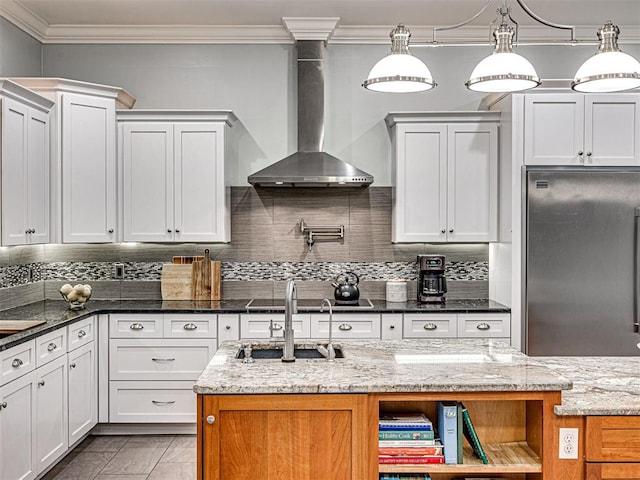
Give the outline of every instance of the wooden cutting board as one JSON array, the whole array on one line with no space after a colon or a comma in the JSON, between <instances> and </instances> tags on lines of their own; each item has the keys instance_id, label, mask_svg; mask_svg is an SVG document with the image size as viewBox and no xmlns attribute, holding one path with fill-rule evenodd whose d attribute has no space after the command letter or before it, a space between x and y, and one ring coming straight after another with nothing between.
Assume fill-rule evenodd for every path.
<instances>
[{"instance_id":1,"label":"wooden cutting board","mask_svg":"<svg viewBox=\"0 0 640 480\"><path fill-rule=\"evenodd\" d=\"M192 289L191 280L192 264L163 264L162 268L161 285L161 294L163 300L192 300Z\"/></svg>"},{"instance_id":2,"label":"wooden cutting board","mask_svg":"<svg viewBox=\"0 0 640 480\"><path fill-rule=\"evenodd\" d=\"M26 321L28 320L0 320L0 334L14 334L33 327L46 323L46 321L40 320Z\"/></svg>"}]
</instances>

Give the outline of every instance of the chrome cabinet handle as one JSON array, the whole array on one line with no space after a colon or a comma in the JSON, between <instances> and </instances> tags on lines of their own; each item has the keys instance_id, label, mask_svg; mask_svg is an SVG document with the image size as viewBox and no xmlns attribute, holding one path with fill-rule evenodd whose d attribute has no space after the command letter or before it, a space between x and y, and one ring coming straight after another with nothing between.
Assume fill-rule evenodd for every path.
<instances>
[{"instance_id":1,"label":"chrome cabinet handle","mask_svg":"<svg viewBox=\"0 0 640 480\"><path fill-rule=\"evenodd\" d=\"M109 228L111 229L108 229L108 233L110 234L114 233L114 229L113 228Z\"/></svg>"},{"instance_id":2,"label":"chrome cabinet handle","mask_svg":"<svg viewBox=\"0 0 640 480\"><path fill-rule=\"evenodd\" d=\"M183 326L183 329L188 331L192 331L197 329L197 325L196 325L193 323L188 323Z\"/></svg>"},{"instance_id":3,"label":"chrome cabinet handle","mask_svg":"<svg viewBox=\"0 0 640 480\"><path fill-rule=\"evenodd\" d=\"M6 409L7 407L7 402L2 402L0 405L0 409Z\"/></svg>"},{"instance_id":4,"label":"chrome cabinet handle","mask_svg":"<svg viewBox=\"0 0 640 480\"><path fill-rule=\"evenodd\" d=\"M490 329L490 325L484 322L479 324L475 327L479 330L485 331Z\"/></svg>"},{"instance_id":5,"label":"chrome cabinet handle","mask_svg":"<svg viewBox=\"0 0 640 480\"><path fill-rule=\"evenodd\" d=\"M152 403L156 405L168 405L175 404L175 401L162 401L152 400Z\"/></svg>"},{"instance_id":6,"label":"chrome cabinet handle","mask_svg":"<svg viewBox=\"0 0 640 480\"><path fill-rule=\"evenodd\" d=\"M69 366L70 369L72 369L76 368L76 363L74 362L75 363L71 363Z\"/></svg>"},{"instance_id":7,"label":"chrome cabinet handle","mask_svg":"<svg viewBox=\"0 0 640 480\"><path fill-rule=\"evenodd\" d=\"M453 227L452 229L451 227L449 230L449 233L453 233L454 231Z\"/></svg>"},{"instance_id":8,"label":"chrome cabinet handle","mask_svg":"<svg viewBox=\"0 0 640 480\"><path fill-rule=\"evenodd\" d=\"M349 331L353 329L352 325L345 323L342 324L338 326L339 330L344 331Z\"/></svg>"},{"instance_id":9,"label":"chrome cabinet handle","mask_svg":"<svg viewBox=\"0 0 640 480\"><path fill-rule=\"evenodd\" d=\"M585 153L581 150L579 151L578 152L578 156L581 156Z\"/></svg>"},{"instance_id":10,"label":"chrome cabinet handle","mask_svg":"<svg viewBox=\"0 0 640 480\"><path fill-rule=\"evenodd\" d=\"M22 366L23 365L23 361L19 358L17 358L13 360L11 365L12 365L13 368L18 368Z\"/></svg>"},{"instance_id":11,"label":"chrome cabinet handle","mask_svg":"<svg viewBox=\"0 0 640 480\"><path fill-rule=\"evenodd\" d=\"M215 416L211 415L208 415L206 419L207 423L211 425L215 422Z\"/></svg>"},{"instance_id":12,"label":"chrome cabinet handle","mask_svg":"<svg viewBox=\"0 0 640 480\"><path fill-rule=\"evenodd\" d=\"M51 352L57 349L57 345L54 343L50 343L47 347L47 351L50 352Z\"/></svg>"},{"instance_id":13,"label":"chrome cabinet handle","mask_svg":"<svg viewBox=\"0 0 640 480\"><path fill-rule=\"evenodd\" d=\"M38 382L38 386L41 387L45 385L45 381L43 380L42 380Z\"/></svg>"},{"instance_id":14,"label":"chrome cabinet handle","mask_svg":"<svg viewBox=\"0 0 640 480\"><path fill-rule=\"evenodd\" d=\"M270 327L271 330L276 331L282 330L282 325L274 322L273 327Z\"/></svg>"},{"instance_id":15,"label":"chrome cabinet handle","mask_svg":"<svg viewBox=\"0 0 640 480\"><path fill-rule=\"evenodd\" d=\"M395 325L390 325L390 327L388 327L392 330L395 329Z\"/></svg>"},{"instance_id":16,"label":"chrome cabinet handle","mask_svg":"<svg viewBox=\"0 0 640 480\"><path fill-rule=\"evenodd\" d=\"M172 233L172 229L167 229L167 233Z\"/></svg>"},{"instance_id":17,"label":"chrome cabinet handle","mask_svg":"<svg viewBox=\"0 0 640 480\"><path fill-rule=\"evenodd\" d=\"M175 358L152 358L152 361L159 363L166 363L175 361Z\"/></svg>"},{"instance_id":18,"label":"chrome cabinet handle","mask_svg":"<svg viewBox=\"0 0 640 480\"><path fill-rule=\"evenodd\" d=\"M180 229L176 229L175 231L176 233L180 233Z\"/></svg>"},{"instance_id":19,"label":"chrome cabinet handle","mask_svg":"<svg viewBox=\"0 0 640 480\"><path fill-rule=\"evenodd\" d=\"M34 228L32 228L31 231L32 235L34 233L36 233L36 229Z\"/></svg>"},{"instance_id":20,"label":"chrome cabinet handle","mask_svg":"<svg viewBox=\"0 0 640 480\"><path fill-rule=\"evenodd\" d=\"M586 156L587 155L589 157L593 156L592 155L592 152L587 152Z\"/></svg>"},{"instance_id":21,"label":"chrome cabinet handle","mask_svg":"<svg viewBox=\"0 0 640 480\"><path fill-rule=\"evenodd\" d=\"M225 330L230 330L231 328L231 326L230 325L226 325L225 328Z\"/></svg>"},{"instance_id":22,"label":"chrome cabinet handle","mask_svg":"<svg viewBox=\"0 0 640 480\"><path fill-rule=\"evenodd\" d=\"M142 324L138 323L134 323L130 325L130 329L136 331L138 331L143 330L144 326Z\"/></svg>"},{"instance_id":23,"label":"chrome cabinet handle","mask_svg":"<svg viewBox=\"0 0 640 480\"><path fill-rule=\"evenodd\" d=\"M437 329L437 325L431 322L427 323L422 327L426 330L432 331Z\"/></svg>"},{"instance_id":24,"label":"chrome cabinet handle","mask_svg":"<svg viewBox=\"0 0 640 480\"><path fill-rule=\"evenodd\" d=\"M84 330L80 330L78 333L78 337L81 338L85 337L87 334Z\"/></svg>"},{"instance_id":25,"label":"chrome cabinet handle","mask_svg":"<svg viewBox=\"0 0 640 480\"><path fill-rule=\"evenodd\" d=\"M446 233L446 229L441 229L441 233L444 233L442 234Z\"/></svg>"}]
</instances>

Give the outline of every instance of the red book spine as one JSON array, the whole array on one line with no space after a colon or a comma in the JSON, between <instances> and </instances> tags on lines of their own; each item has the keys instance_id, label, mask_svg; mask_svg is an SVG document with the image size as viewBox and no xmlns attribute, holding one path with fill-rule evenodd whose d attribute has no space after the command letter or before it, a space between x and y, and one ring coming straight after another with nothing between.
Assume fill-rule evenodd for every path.
<instances>
[{"instance_id":1,"label":"red book spine","mask_svg":"<svg viewBox=\"0 0 640 480\"><path fill-rule=\"evenodd\" d=\"M379 458L379 464L444 464L444 456L438 455L428 456L430 455L422 456L384 456L380 455Z\"/></svg>"}]
</instances>

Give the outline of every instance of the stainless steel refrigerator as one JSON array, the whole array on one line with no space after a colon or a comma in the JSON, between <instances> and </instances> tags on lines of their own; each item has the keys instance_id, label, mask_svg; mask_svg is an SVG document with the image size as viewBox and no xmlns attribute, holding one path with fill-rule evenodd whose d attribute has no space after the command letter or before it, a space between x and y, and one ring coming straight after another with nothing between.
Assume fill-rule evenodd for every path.
<instances>
[{"instance_id":1,"label":"stainless steel refrigerator","mask_svg":"<svg viewBox=\"0 0 640 480\"><path fill-rule=\"evenodd\" d=\"M530 355L574 355L617 356L640 355L638 327L639 253L638 218L640 214L640 169L552 168L527 170L526 290L526 352Z\"/></svg>"}]
</instances>

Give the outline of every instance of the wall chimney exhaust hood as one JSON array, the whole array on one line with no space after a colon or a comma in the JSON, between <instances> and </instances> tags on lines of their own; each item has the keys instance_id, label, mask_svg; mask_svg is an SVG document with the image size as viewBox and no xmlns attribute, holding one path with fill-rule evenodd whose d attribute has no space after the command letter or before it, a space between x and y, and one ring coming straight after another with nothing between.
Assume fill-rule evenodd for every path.
<instances>
[{"instance_id":1,"label":"wall chimney exhaust hood","mask_svg":"<svg viewBox=\"0 0 640 480\"><path fill-rule=\"evenodd\" d=\"M298 92L298 151L291 155L249 176L247 181L254 186L271 187L339 187L368 186L373 182L373 176L323 151L324 121L324 40L298 40L296 44L297 48Z\"/></svg>"}]
</instances>

